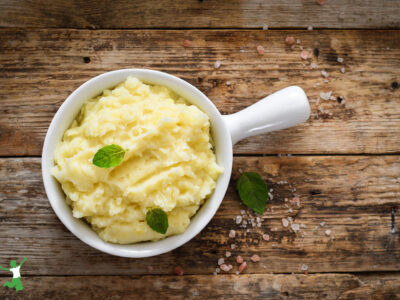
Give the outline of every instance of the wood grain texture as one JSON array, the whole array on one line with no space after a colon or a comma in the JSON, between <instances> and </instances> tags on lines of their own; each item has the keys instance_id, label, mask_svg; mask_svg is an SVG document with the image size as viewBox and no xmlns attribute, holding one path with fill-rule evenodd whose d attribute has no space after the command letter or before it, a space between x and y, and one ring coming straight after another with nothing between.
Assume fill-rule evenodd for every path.
<instances>
[{"instance_id":1,"label":"wood grain texture","mask_svg":"<svg viewBox=\"0 0 400 300\"><path fill-rule=\"evenodd\" d=\"M23 275L146 275L148 266L154 267L152 274L173 274L174 266L181 265L188 275L204 274L209 276L216 270L218 258L224 257L227 250L233 255L225 261L235 266L230 273L234 273L238 267L234 260L237 255L242 255L249 265L244 273L303 273L306 265L308 273L327 272L395 271L400 269L400 236L398 232L400 184L400 156L384 156L302 157L235 157L234 162L232 182L217 214L206 228L189 243L171 252L153 258L137 259L120 258L101 253L84 244L70 233L59 221L52 210L43 190L39 158L14 158L0 159L0 262L3 266L11 259L21 260L25 255L28 259L24 266ZM272 189L273 199L269 202L267 210L262 217L261 226L243 228L233 221L244 207L240 202L233 185L241 171L258 171ZM283 227L282 218L292 217L295 224L299 224L300 230L296 233L290 227ZM253 263L248 260L255 253L261 257L261 262ZM395 209L395 227L392 231L391 208ZM230 229L236 230L236 238L232 239L227 236ZM269 234L270 240L265 242L262 238L263 233ZM294 195L300 198L299 206L294 201ZM235 244L235 249L231 249L231 244ZM328 236L326 230L332 231Z\"/></svg>"},{"instance_id":2,"label":"wood grain texture","mask_svg":"<svg viewBox=\"0 0 400 300\"><path fill-rule=\"evenodd\" d=\"M368 281L355 275L345 274L291 275L279 275L263 274L252 275L184 276L88 276L54 277L49 276L37 277L26 277L22 278L24 290L20 293L4 288L0 289L0 296L10 299L89 299L135 299L140 295L141 299L207 299L212 295L212 299L276 299L295 300L324 299L328 300L345 299L398 299L400 295L400 277L397 273L388 277L371 276ZM371 294L360 294L361 289L368 290ZM7 279L3 278L1 283Z\"/></svg>"},{"instance_id":3,"label":"wood grain texture","mask_svg":"<svg viewBox=\"0 0 400 300\"><path fill-rule=\"evenodd\" d=\"M312 115L308 122L288 130L250 138L235 145L235 153L249 154L282 153L398 153L400 149L400 90L397 85L400 80L400 36L397 31L219 31L205 31L201 30L179 31L114 30L110 31L70 30L33 30L1 29L0 39L0 156L40 155L44 136L52 117L66 97L80 85L92 77L107 71L123 68L147 68L165 71L183 78L198 87L213 101L223 114L237 112L273 92L290 85L298 85L304 88L311 102ZM341 96L346 100L340 104L336 101L317 101L321 92L330 92L335 97ZM284 43L286 35L292 35L301 42L292 49ZM300 58L300 46L309 51L312 57L305 61ZM257 45L264 45L265 55L259 55L256 50ZM321 73L325 69L329 74L329 82L325 83ZM191 47L185 49L182 42L186 39L193 41ZM221 68L214 69L215 60L221 62ZM318 69L309 69L312 62L318 65ZM337 63L338 56L344 58L344 63ZM343 75L340 70L343 66L346 70Z\"/></svg>"},{"instance_id":4,"label":"wood grain texture","mask_svg":"<svg viewBox=\"0 0 400 300\"><path fill-rule=\"evenodd\" d=\"M56 0L49 2L45 0L7 0L0 3L0 26L7 27L51 27L74 28L259 28L266 24L271 28L305 28L309 25L321 28L400 28L400 0L355 0L351 1L343 0L328 1L323 5L318 5L315 0L231 0L227 1L211 0L172 0L158 1L154 0L142 1L115 1L107 0L99 2L94 0L80 0L68 1Z\"/></svg>"}]
</instances>

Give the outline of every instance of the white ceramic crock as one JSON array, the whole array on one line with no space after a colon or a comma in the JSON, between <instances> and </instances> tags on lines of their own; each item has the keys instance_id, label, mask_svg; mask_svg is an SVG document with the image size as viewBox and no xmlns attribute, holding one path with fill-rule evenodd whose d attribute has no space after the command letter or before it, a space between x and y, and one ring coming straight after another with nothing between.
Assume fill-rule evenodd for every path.
<instances>
[{"instance_id":1,"label":"white ceramic crock","mask_svg":"<svg viewBox=\"0 0 400 300\"><path fill-rule=\"evenodd\" d=\"M143 69L123 69L106 73L91 79L82 85L71 94L61 106L55 115L50 125L45 138L42 155L42 172L45 189L49 200L54 211L62 222L74 235L87 244L103 252L123 257L146 257L158 255L172 250L186 243L201 231L209 222L216 212L226 192L231 175L233 156L232 146L240 140L250 136L287 128L308 120L310 109L307 97L300 87L292 86L279 91L263 99L251 106L235 114L223 116L206 96L194 86L183 80L172 75L158 71ZM57 144L61 139L64 133L78 113L84 102L97 95L105 89L110 88L125 80L130 74L147 83L166 86L206 112L210 118L217 160L219 164L223 166L225 171L219 178L214 192L192 219L190 225L184 233L153 242L146 242L128 245L122 245L107 243L100 239L87 223L72 216L71 208L65 203L65 196L59 184L51 174L51 169L54 165L53 156Z\"/></svg>"}]
</instances>

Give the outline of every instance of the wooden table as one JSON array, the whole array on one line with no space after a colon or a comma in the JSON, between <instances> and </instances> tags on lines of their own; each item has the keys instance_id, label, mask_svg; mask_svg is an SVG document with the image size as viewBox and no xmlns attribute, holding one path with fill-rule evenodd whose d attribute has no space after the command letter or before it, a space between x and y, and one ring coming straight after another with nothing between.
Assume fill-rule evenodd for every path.
<instances>
[{"instance_id":1,"label":"wooden table","mask_svg":"<svg viewBox=\"0 0 400 300\"><path fill-rule=\"evenodd\" d=\"M0 286L0 299L46 299L213 298L240 299L400 299L400 237L399 233L400 163L400 1L327 0L323 6L312 0L214 0L122 1L2 0L0 6L0 265L7 266L10 260L28 258L22 269L22 281L25 288L22 293ZM151 68L171 73L189 81L210 97L223 114L233 113L288 85L298 85L304 88L311 102L312 115L306 123L294 128L247 139L235 145L232 181L222 205L209 225L189 243L169 253L152 258L136 259L119 258L96 251L80 241L65 228L51 209L42 185L40 158L43 139L52 117L66 97L81 84L95 75L121 68ZM258 171L274 191L260 226L242 228L233 220L244 209L233 186L240 171ZM218 259L225 256L227 250L233 255L224 259L235 267L229 272L214 275ZM242 255L249 265L242 274L236 276L237 265L234 261L237 255ZM300 225L299 231L283 226L282 218ZM287 36L293 36L297 41L292 47L284 43ZM0 271L0 284L10 279L9 273ZM184 276L175 275L173 269L179 265L184 269ZM249 259L254 254L259 254L261 261L253 264ZM300 57L301 49L308 51L310 57L305 60ZM236 239L227 237L231 229L236 230ZM262 45L266 52L260 55L255 48ZM191 42L190 47L183 47L184 39ZM269 234L269 242L262 239L263 233ZM222 64L218 69L214 65L216 60ZM292 200L300 197L299 205Z\"/></svg>"}]
</instances>

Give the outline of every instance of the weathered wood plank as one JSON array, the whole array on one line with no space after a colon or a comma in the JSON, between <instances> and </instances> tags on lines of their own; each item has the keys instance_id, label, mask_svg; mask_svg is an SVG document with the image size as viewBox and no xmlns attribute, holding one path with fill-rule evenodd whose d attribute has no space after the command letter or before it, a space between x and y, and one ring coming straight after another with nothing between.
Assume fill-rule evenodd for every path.
<instances>
[{"instance_id":1,"label":"weathered wood plank","mask_svg":"<svg viewBox=\"0 0 400 300\"><path fill-rule=\"evenodd\" d=\"M345 291L339 298L343 300L348 299L366 299L375 300L380 299L384 300L389 299L400 299L400 287L399 274L395 273L379 274L370 273L365 275L363 274L359 274L358 277L362 283L359 287L352 290Z\"/></svg>"},{"instance_id":2,"label":"weathered wood plank","mask_svg":"<svg viewBox=\"0 0 400 300\"><path fill-rule=\"evenodd\" d=\"M187 274L212 274L217 266L217 259L224 256L226 251L231 251L232 256L225 261L233 265L232 274L238 269L234 260L237 255L242 255L249 263L246 273L297 273L307 271L311 273L324 272L395 271L400 269L400 237L398 230L400 184L400 156L299 157L236 157L234 161L233 180L226 196L215 217L202 233L185 245L171 252L154 258L132 259L120 258L101 253L85 245L64 228L51 209L42 187L39 158L14 158L0 159L0 262L3 266L12 259L28 258L23 270L25 275L132 275L147 274L148 265L154 267L153 274L173 274L173 268L180 264ZM234 189L234 183L239 174L239 170L244 171L255 171L260 173L273 191L273 198L262 218L261 226L242 228L233 221L243 208ZM289 227L283 227L282 219L293 218L295 224L300 224L298 233ZM255 253L261 257L261 262L253 263L248 260ZM392 232L391 209L395 209L395 226ZM232 239L227 236L230 229L236 230L236 238ZM269 234L270 240L266 241L261 238L263 233ZM299 206L294 201L293 196L300 196ZM235 244L235 249L231 249L231 244Z\"/></svg>"},{"instance_id":3,"label":"weathered wood plank","mask_svg":"<svg viewBox=\"0 0 400 300\"><path fill-rule=\"evenodd\" d=\"M299 85L305 89L311 101L312 116L307 123L292 129L251 138L238 144L235 148L236 153L385 153L400 151L400 90L397 85L400 80L400 34L396 31L178 31L144 31L35 30L1 29L0 41L0 156L29 155L40 155L44 136L51 119L61 103L72 91L91 77L107 71L123 68L148 68L162 70L184 78L198 87L211 98L223 114L236 112L275 91L290 85ZM317 102L320 92L330 92L335 97L342 96L346 102L326 101ZM292 35L302 41L292 50L284 42L286 35ZM300 58L300 47L319 54L306 62ZM265 55L259 55L255 49L259 44L265 47ZM326 70L329 74L329 82L325 83L320 70ZM192 47L184 48L182 44L185 39L192 39ZM220 69L213 68L215 61L221 61ZM319 69L310 69L311 61L318 65ZM337 63L338 56L344 58L344 63ZM340 71L342 67L346 68L344 75Z\"/></svg>"},{"instance_id":4,"label":"weathered wood plank","mask_svg":"<svg viewBox=\"0 0 400 300\"><path fill-rule=\"evenodd\" d=\"M1 1L0 8L0 26L7 27L51 27L74 28L260 28L266 24L271 28L305 28L309 25L321 28L398 28L400 24L400 1L396 0L377 1L369 0L358 0L350 1L342 0L328 1L323 5L318 5L315 0L306 1L302 0L232 0L228 1L208 0L176 0L158 1L154 0L142 1L104 1L100 2L93 0L86 1L82 0L67 1L57 0L53 1L39 0L33 1L23 0Z\"/></svg>"},{"instance_id":5,"label":"weathered wood plank","mask_svg":"<svg viewBox=\"0 0 400 300\"><path fill-rule=\"evenodd\" d=\"M354 275L346 274L291 275L254 274L237 276L233 275L161 276L88 276L54 277L49 276L37 277L22 277L24 290L20 293L4 288L0 289L0 296L10 299L95 299L100 297L104 299L132 299L139 295L143 299L159 299L161 294L162 299L188 299L197 298L202 299L209 298L211 294L213 299L307 299L333 299L398 299L400 295L400 276L396 273L389 276L391 277L373 274L367 281ZM361 290L370 292L362 295ZM7 281L4 277L2 281Z\"/></svg>"}]
</instances>

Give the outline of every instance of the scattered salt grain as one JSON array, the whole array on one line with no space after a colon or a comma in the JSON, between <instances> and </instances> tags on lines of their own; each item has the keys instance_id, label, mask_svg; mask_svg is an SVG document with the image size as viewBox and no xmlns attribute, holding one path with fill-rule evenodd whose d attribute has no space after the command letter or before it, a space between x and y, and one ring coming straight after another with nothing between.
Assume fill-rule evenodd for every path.
<instances>
[{"instance_id":1,"label":"scattered salt grain","mask_svg":"<svg viewBox=\"0 0 400 300\"><path fill-rule=\"evenodd\" d=\"M239 275L240 272L239 271L235 271L235 274L238 275Z\"/></svg>"},{"instance_id":2,"label":"scattered salt grain","mask_svg":"<svg viewBox=\"0 0 400 300\"><path fill-rule=\"evenodd\" d=\"M331 232L330 228L329 230L328 228L325 232L325 235L330 236Z\"/></svg>"},{"instance_id":3,"label":"scattered salt grain","mask_svg":"<svg viewBox=\"0 0 400 300\"><path fill-rule=\"evenodd\" d=\"M332 94L332 91L331 91L324 93L325 92L320 92L320 97L324 100L329 100Z\"/></svg>"},{"instance_id":4,"label":"scattered salt grain","mask_svg":"<svg viewBox=\"0 0 400 300\"><path fill-rule=\"evenodd\" d=\"M327 77L330 75L324 70L323 71L322 69L321 74L323 77Z\"/></svg>"},{"instance_id":5,"label":"scattered salt grain","mask_svg":"<svg viewBox=\"0 0 400 300\"><path fill-rule=\"evenodd\" d=\"M318 82L314 84L313 87L317 87L321 85L320 82Z\"/></svg>"},{"instance_id":6,"label":"scattered salt grain","mask_svg":"<svg viewBox=\"0 0 400 300\"><path fill-rule=\"evenodd\" d=\"M296 232L300 230L300 228L299 224L294 223L290 225L292 226L291 227L294 232Z\"/></svg>"},{"instance_id":7,"label":"scattered salt grain","mask_svg":"<svg viewBox=\"0 0 400 300\"><path fill-rule=\"evenodd\" d=\"M308 270L308 266L304 264L302 264L301 269L303 271L307 271Z\"/></svg>"},{"instance_id":8,"label":"scattered salt grain","mask_svg":"<svg viewBox=\"0 0 400 300\"><path fill-rule=\"evenodd\" d=\"M241 168L238 169L239 173L242 173L243 172Z\"/></svg>"},{"instance_id":9,"label":"scattered salt grain","mask_svg":"<svg viewBox=\"0 0 400 300\"><path fill-rule=\"evenodd\" d=\"M218 265L220 265L224 264L225 260L224 262L224 258L219 258L218 261Z\"/></svg>"},{"instance_id":10,"label":"scattered salt grain","mask_svg":"<svg viewBox=\"0 0 400 300\"><path fill-rule=\"evenodd\" d=\"M298 38L296 41L297 44L300 44L301 42L300 38L299 40Z\"/></svg>"},{"instance_id":11,"label":"scattered salt grain","mask_svg":"<svg viewBox=\"0 0 400 300\"><path fill-rule=\"evenodd\" d=\"M229 235L230 238L235 238L236 234L235 230L230 230Z\"/></svg>"},{"instance_id":12,"label":"scattered salt grain","mask_svg":"<svg viewBox=\"0 0 400 300\"><path fill-rule=\"evenodd\" d=\"M306 50L302 50L304 51L301 51L300 55L303 60L307 60L308 56L309 56L309 52Z\"/></svg>"},{"instance_id":13,"label":"scattered salt grain","mask_svg":"<svg viewBox=\"0 0 400 300\"><path fill-rule=\"evenodd\" d=\"M247 265L246 261L245 263L244 261L239 267L239 271L240 273L244 271L246 269Z\"/></svg>"},{"instance_id":14,"label":"scattered salt grain","mask_svg":"<svg viewBox=\"0 0 400 300\"><path fill-rule=\"evenodd\" d=\"M254 262L259 262L260 261L260 257L256 254L254 254L250 259Z\"/></svg>"},{"instance_id":15,"label":"scattered salt grain","mask_svg":"<svg viewBox=\"0 0 400 300\"><path fill-rule=\"evenodd\" d=\"M307 28L307 30L311 30L309 31L313 30L313 28L310 24Z\"/></svg>"},{"instance_id":16,"label":"scattered salt grain","mask_svg":"<svg viewBox=\"0 0 400 300\"><path fill-rule=\"evenodd\" d=\"M327 0L316 0L316 1L319 5L323 5L326 1Z\"/></svg>"},{"instance_id":17,"label":"scattered salt grain","mask_svg":"<svg viewBox=\"0 0 400 300\"><path fill-rule=\"evenodd\" d=\"M263 55L265 51L264 47L260 45L259 46L258 44L257 49L258 54Z\"/></svg>"},{"instance_id":18,"label":"scattered salt grain","mask_svg":"<svg viewBox=\"0 0 400 300\"><path fill-rule=\"evenodd\" d=\"M184 273L183 268L180 266L176 266L174 269L175 274L179 276L182 276Z\"/></svg>"},{"instance_id":19,"label":"scattered salt grain","mask_svg":"<svg viewBox=\"0 0 400 300\"><path fill-rule=\"evenodd\" d=\"M338 57L337 60L338 63L343 63L344 59L340 57Z\"/></svg>"},{"instance_id":20,"label":"scattered salt grain","mask_svg":"<svg viewBox=\"0 0 400 300\"><path fill-rule=\"evenodd\" d=\"M231 256L231 252L230 251L226 251L225 255L226 257L230 257Z\"/></svg>"},{"instance_id":21,"label":"scattered salt grain","mask_svg":"<svg viewBox=\"0 0 400 300\"><path fill-rule=\"evenodd\" d=\"M231 244L231 246L230 246L232 250L236 248L236 244Z\"/></svg>"},{"instance_id":22,"label":"scattered salt grain","mask_svg":"<svg viewBox=\"0 0 400 300\"><path fill-rule=\"evenodd\" d=\"M285 40L285 43L288 45L292 45L296 42L295 41L294 37L291 36L287 36Z\"/></svg>"},{"instance_id":23,"label":"scattered salt grain","mask_svg":"<svg viewBox=\"0 0 400 300\"><path fill-rule=\"evenodd\" d=\"M299 207L300 207L300 198L298 197L293 197L291 200L291 204L296 205ZM292 189L292 192L296 191L294 190L296 189Z\"/></svg>"},{"instance_id":24,"label":"scattered salt grain","mask_svg":"<svg viewBox=\"0 0 400 300\"><path fill-rule=\"evenodd\" d=\"M321 222L320 223L321 228L322 227L326 225L326 223L327 222L323 221Z\"/></svg>"},{"instance_id":25,"label":"scattered salt grain","mask_svg":"<svg viewBox=\"0 0 400 300\"><path fill-rule=\"evenodd\" d=\"M268 196L270 200L273 200L274 197L272 193L270 192L268 192Z\"/></svg>"},{"instance_id":26,"label":"scattered salt grain","mask_svg":"<svg viewBox=\"0 0 400 300\"><path fill-rule=\"evenodd\" d=\"M191 46L191 42L188 40L184 40L183 45L185 47L190 47Z\"/></svg>"},{"instance_id":27,"label":"scattered salt grain","mask_svg":"<svg viewBox=\"0 0 400 300\"><path fill-rule=\"evenodd\" d=\"M216 268L215 270L215 274L216 272L217 274L220 273L221 269L220 271L220 268Z\"/></svg>"},{"instance_id":28,"label":"scattered salt grain","mask_svg":"<svg viewBox=\"0 0 400 300\"><path fill-rule=\"evenodd\" d=\"M241 212L241 215L243 215L247 212L246 211L242 209L240 212Z\"/></svg>"},{"instance_id":29,"label":"scattered salt grain","mask_svg":"<svg viewBox=\"0 0 400 300\"><path fill-rule=\"evenodd\" d=\"M345 67L342 67L340 70L341 73L345 73Z\"/></svg>"},{"instance_id":30,"label":"scattered salt grain","mask_svg":"<svg viewBox=\"0 0 400 300\"><path fill-rule=\"evenodd\" d=\"M342 20L346 17L345 16L344 12L340 12L338 16L339 19Z\"/></svg>"},{"instance_id":31,"label":"scattered salt grain","mask_svg":"<svg viewBox=\"0 0 400 300\"><path fill-rule=\"evenodd\" d=\"M315 69L319 67L318 66L316 63L312 62L310 66L311 69Z\"/></svg>"},{"instance_id":32,"label":"scattered salt grain","mask_svg":"<svg viewBox=\"0 0 400 300\"><path fill-rule=\"evenodd\" d=\"M265 241L269 241L270 237L268 234L263 234L262 237Z\"/></svg>"},{"instance_id":33,"label":"scattered salt grain","mask_svg":"<svg viewBox=\"0 0 400 300\"><path fill-rule=\"evenodd\" d=\"M282 224L284 227L288 227L289 223L289 221L287 219L283 218L282 220Z\"/></svg>"},{"instance_id":34,"label":"scattered salt grain","mask_svg":"<svg viewBox=\"0 0 400 300\"><path fill-rule=\"evenodd\" d=\"M265 25L261 28L264 30L268 30L268 25Z\"/></svg>"},{"instance_id":35,"label":"scattered salt grain","mask_svg":"<svg viewBox=\"0 0 400 300\"><path fill-rule=\"evenodd\" d=\"M153 267L149 265L148 267L147 265L147 269L148 273L151 273L153 271Z\"/></svg>"},{"instance_id":36,"label":"scattered salt grain","mask_svg":"<svg viewBox=\"0 0 400 300\"><path fill-rule=\"evenodd\" d=\"M241 217L243 216L237 215L236 218L236 224L240 224L241 223L243 218Z\"/></svg>"},{"instance_id":37,"label":"scattered salt grain","mask_svg":"<svg viewBox=\"0 0 400 300\"><path fill-rule=\"evenodd\" d=\"M214 68L216 68L216 69L220 67L221 66L221 62L220 61L216 61L214 64Z\"/></svg>"}]
</instances>

